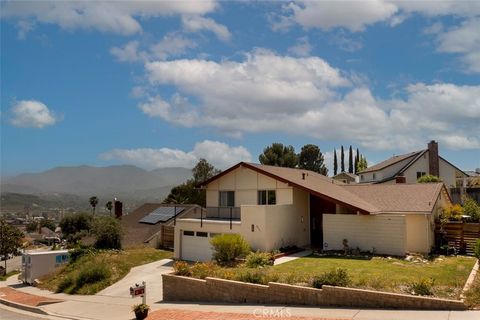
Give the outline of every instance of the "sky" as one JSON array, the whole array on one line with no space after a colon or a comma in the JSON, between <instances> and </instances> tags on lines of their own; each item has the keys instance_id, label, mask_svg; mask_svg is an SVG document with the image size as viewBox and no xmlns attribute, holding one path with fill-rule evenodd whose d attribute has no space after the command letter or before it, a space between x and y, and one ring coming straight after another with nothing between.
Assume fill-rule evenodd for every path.
<instances>
[{"instance_id":1,"label":"sky","mask_svg":"<svg viewBox=\"0 0 480 320\"><path fill-rule=\"evenodd\" d=\"M149 170L164 167L191 167L202 157L222 170L240 161L258 162L258 155L273 142L293 145L298 153L304 144L319 145L332 174L333 149L341 146L359 148L371 165L394 155L424 149L430 140L438 141L441 155L461 169L470 170L480 167L480 1L389 1L385 0L345 1L194 1L1 1L0 13L1 43L0 72L1 176L41 171L58 166L132 164Z\"/></svg>"}]
</instances>

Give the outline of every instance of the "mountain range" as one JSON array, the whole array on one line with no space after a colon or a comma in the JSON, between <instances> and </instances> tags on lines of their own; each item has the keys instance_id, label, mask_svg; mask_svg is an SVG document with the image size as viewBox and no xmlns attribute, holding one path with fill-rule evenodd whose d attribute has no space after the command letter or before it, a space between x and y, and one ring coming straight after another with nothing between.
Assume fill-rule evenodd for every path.
<instances>
[{"instance_id":1,"label":"mountain range","mask_svg":"<svg viewBox=\"0 0 480 320\"><path fill-rule=\"evenodd\" d=\"M12 199L12 194L16 194L14 198L17 206L21 203L22 194L29 196L24 199L38 199L42 200L54 198L57 202L63 198L68 198L70 203L73 196L88 203L87 197L94 196L99 197L101 203L115 197L131 204L137 204L145 202L161 202L173 186L183 183L192 176L191 169L178 167L157 169L149 171L130 165L119 165L104 167L81 166L71 167L58 167L39 173L25 173L13 177L3 178L0 186L2 195L2 208L8 206L7 199ZM6 193L11 195L6 197Z\"/></svg>"}]
</instances>

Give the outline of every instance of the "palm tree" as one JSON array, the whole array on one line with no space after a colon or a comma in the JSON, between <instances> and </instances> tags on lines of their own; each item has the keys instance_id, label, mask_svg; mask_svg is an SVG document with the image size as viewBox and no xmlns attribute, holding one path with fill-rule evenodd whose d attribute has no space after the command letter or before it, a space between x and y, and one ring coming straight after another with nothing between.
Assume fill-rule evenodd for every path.
<instances>
[{"instance_id":1,"label":"palm tree","mask_svg":"<svg viewBox=\"0 0 480 320\"><path fill-rule=\"evenodd\" d=\"M95 196L93 196L89 198L89 202L92 208L92 214L95 215L95 210L96 206L98 203L98 198Z\"/></svg>"},{"instance_id":2,"label":"palm tree","mask_svg":"<svg viewBox=\"0 0 480 320\"><path fill-rule=\"evenodd\" d=\"M110 213L111 216L111 210L112 212L113 205L112 201L108 201L105 205L106 208Z\"/></svg>"}]
</instances>

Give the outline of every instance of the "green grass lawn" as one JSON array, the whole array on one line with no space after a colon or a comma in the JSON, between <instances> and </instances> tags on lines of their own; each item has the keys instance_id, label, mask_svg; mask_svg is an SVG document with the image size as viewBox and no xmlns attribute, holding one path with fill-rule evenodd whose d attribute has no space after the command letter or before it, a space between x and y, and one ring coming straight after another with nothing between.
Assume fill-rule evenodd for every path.
<instances>
[{"instance_id":1,"label":"green grass lawn","mask_svg":"<svg viewBox=\"0 0 480 320\"><path fill-rule=\"evenodd\" d=\"M480 309L480 275L478 272L472 286L470 288L466 293L465 296L465 303L471 308L473 308Z\"/></svg>"},{"instance_id":2,"label":"green grass lawn","mask_svg":"<svg viewBox=\"0 0 480 320\"><path fill-rule=\"evenodd\" d=\"M80 294L94 294L100 291L121 279L129 272L132 267L172 257L172 252L150 248L133 248L121 251L103 251L93 254L89 254L81 257L76 261L69 264L52 274L40 279L41 283L39 287L53 291Z\"/></svg>"},{"instance_id":3,"label":"green grass lawn","mask_svg":"<svg viewBox=\"0 0 480 320\"><path fill-rule=\"evenodd\" d=\"M17 270L13 270L15 271L11 271L6 274L7 275L0 276L0 281L4 281L8 278L13 275L18 274L21 272Z\"/></svg>"},{"instance_id":4,"label":"green grass lawn","mask_svg":"<svg viewBox=\"0 0 480 320\"><path fill-rule=\"evenodd\" d=\"M315 275L337 268L343 268L347 270L352 282L352 287L365 288L395 292L408 292L407 288L412 282L430 278L434 278L434 292L436 296L457 299L475 263L476 259L472 257L443 257L430 260L426 262L411 262L401 259L375 257L369 260L353 259L337 257L310 256L272 267L270 271L282 275L297 274L296 281L307 282Z\"/></svg>"}]
</instances>

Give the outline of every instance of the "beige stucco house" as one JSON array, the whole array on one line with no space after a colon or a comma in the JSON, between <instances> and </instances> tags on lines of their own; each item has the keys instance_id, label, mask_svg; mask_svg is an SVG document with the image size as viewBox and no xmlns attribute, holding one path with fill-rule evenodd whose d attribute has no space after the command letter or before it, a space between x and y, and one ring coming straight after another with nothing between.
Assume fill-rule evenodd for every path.
<instances>
[{"instance_id":1,"label":"beige stucco house","mask_svg":"<svg viewBox=\"0 0 480 320\"><path fill-rule=\"evenodd\" d=\"M349 246L382 254L403 255L408 252L429 252L434 243L434 217L439 214L442 206L452 202L443 184L349 185L307 170L277 167L241 162L203 183L202 187L206 189L207 208L200 210L176 220L174 257L186 260L199 261L211 260L212 252L209 240L216 235L223 233L239 233L246 239L254 250L269 251L288 245L307 246L329 250L338 250L343 249L342 239L348 239Z\"/></svg>"},{"instance_id":2,"label":"beige stucco house","mask_svg":"<svg viewBox=\"0 0 480 320\"><path fill-rule=\"evenodd\" d=\"M429 174L440 177L448 188L457 186L457 182L468 176L467 174L440 156L438 152L438 142L431 141L426 149L401 155L394 156L388 159L370 167L365 170L358 173L360 178L358 183L379 183L383 184L410 183L416 183L417 179L424 175Z\"/></svg>"}]
</instances>

